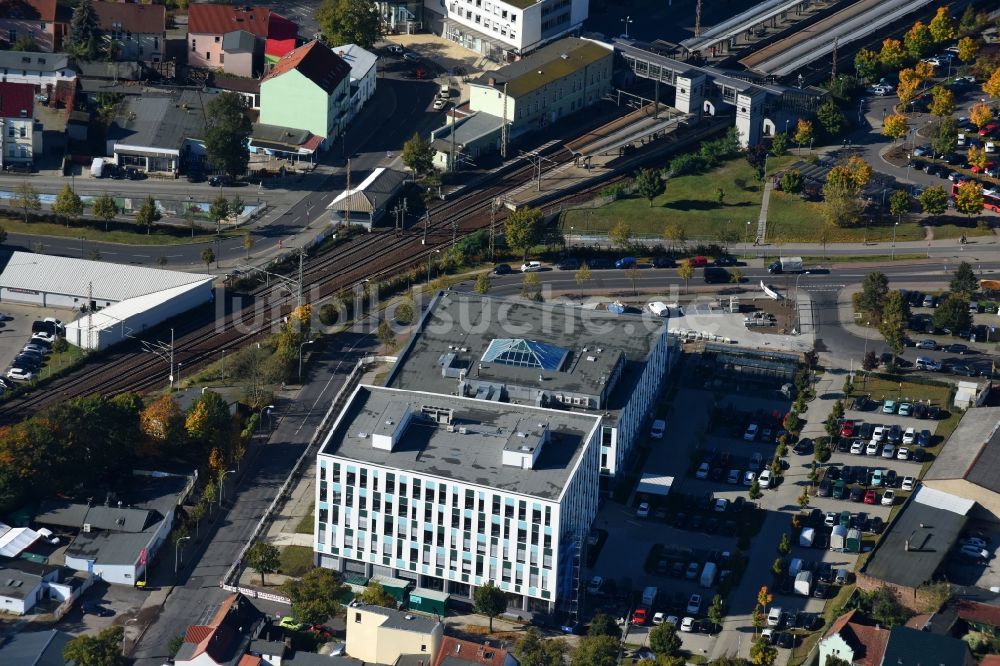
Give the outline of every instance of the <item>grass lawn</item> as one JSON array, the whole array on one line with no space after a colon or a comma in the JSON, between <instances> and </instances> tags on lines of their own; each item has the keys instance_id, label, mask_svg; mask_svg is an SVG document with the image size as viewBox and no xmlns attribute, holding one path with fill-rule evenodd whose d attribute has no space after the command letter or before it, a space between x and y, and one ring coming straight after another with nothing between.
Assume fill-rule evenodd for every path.
<instances>
[{"instance_id":1,"label":"grass lawn","mask_svg":"<svg viewBox=\"0 0 1000 666\"><path fill-rule=\"evenodd\" d=\"M314 530L314 516L315 508L314 504L310 504L308 514L301 519L296 528L296 533L305 534L312 534Z\"/></svg>"},{"instance_id":2,"label":"grass lawn","mask_svg":"<svg viewBox=\"0 0 1000 666\"><path fill-rule=\"evenodd\" d=\"M866 382L862 380L856 380L854 395L869 394L873 400L891 399L897 401L920 401L927 402L944 408L948 407L952 387L944 385L933 385L876 377L869 377Z\"/></svg>"},{"instance_id":3,"label":"grass lawn","mask_svg":"<svg viewBox=\"0 0 1000 666\"><path fill-rule=\"evenodd\" d=\"M87 240L136 245L176 245L198 243L212 240L216 237L215 233L198 233L192 238L189 233L183 234L172 234L157 230L155 225L150 233L115 230L106 232L87 226L68 226L46 222L35 222L25 223L22 218L0 217L0 226L9 233L29 234L47 236L82 238ZM230 231L222 231L222 237L242 236L242 232Z\"/></svg>"},{"instance_id":4,"label":"grass lawn","mask_svg":"<svg viewBox=\"0 0 1000 666\"><path fill-rule=\"evenodd\" d=\"M652 208L647 200L639 196L628 197L596 209L572 209L564 213L561 223L564 233L572 226L576 232L604 231L621 221L628 223L637 235L662 235L666 223L683 222L689 239L717 239L730 222L730 231L739 235L741 242L745 231L745 221L752 220L754 230L759 214L763 187L755 178L752 169L744 158L738 157L725 163L717 169L704 174L688 175L670 179L663 194L653 200ZM792 156L769 160L769 171L775 171L794 161ZM725 194L723 204L717 202L716 189L721 187Z\"/></svg>"},{"instance_id":5,"label":"grass lawn","mask_svg":"<svg viewBox=\"0 0 1000 666\"><path fill-rule=\"evenodd\" d=\"M281 548L280 559L280 573L288 576L299 577L314 567L313 560L313 551L310 547L291 545Z\"/></svg>"},{"instance_id":6,"label":"grass lawn","mask_svg":"<svg viewBox=\"0 0 1000 666\"><path fill-rule=\"evenodd\" d=\"M84 349L73 345L69 345L67 351L59 353L53 353L48 357L45 368L41 374L42 377L46 377L53 373L60 371L79 361L84 355Z\"/></svg>"},{"instance_id":7,"label":"grass lawn","mask_svg":"<svg viewBox=\"0 0 1000 666\"><path fill-rule=\"evenodd\" d=\"M773 244L777 240L784 242L817 242L824 224L822 216L823 203L803 201L799 196L780 192L772 192L769 203L768 222L768 240ZM866 230L864 226L848 228L837 228L831 231L829 243L848 242L864 242L866 235L869 242L891 242L893 235L893 226L890 222L877 225L870 225ZM926 236L923 227L915 221L908 221L900 224L896 231L896 241L906 241L921 240Z\"/></svg>"},{"instance_id":8,"label":"grass lawn","mask_svg":"<svg viewBox=\"0 0 1000 666\"><path fill-rule=\"evenodd\" d=\"M963 235L969 237L994 236L994 229L987 227L983 227L975 224L967 226L958 224L942 224L940 225L932 225L932 231L935 239L946 239L957 238Z\"/></svg>"}]
</instances>

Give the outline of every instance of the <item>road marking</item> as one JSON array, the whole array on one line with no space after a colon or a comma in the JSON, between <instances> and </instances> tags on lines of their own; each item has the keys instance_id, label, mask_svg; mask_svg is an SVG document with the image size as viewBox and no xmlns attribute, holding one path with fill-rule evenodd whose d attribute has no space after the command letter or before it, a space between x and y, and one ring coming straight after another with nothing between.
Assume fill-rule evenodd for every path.
<instances>
[{"instance_id":1,"label":"road marking","mask_svg":"<svg viewBox=\"0 0 1000 666\"><path fill-rule=\"evenodd\" d=\"M151 258L151 255L147 255L135 254L132 256L143 258Z\"/></svg>"}]
</instances>

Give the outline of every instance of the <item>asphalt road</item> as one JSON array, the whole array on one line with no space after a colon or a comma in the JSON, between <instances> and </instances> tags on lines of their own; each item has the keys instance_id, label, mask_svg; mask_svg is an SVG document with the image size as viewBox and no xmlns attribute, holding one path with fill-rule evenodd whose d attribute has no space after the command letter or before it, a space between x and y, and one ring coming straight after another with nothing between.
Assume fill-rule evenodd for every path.
<instances>
[{"instance_id":1,"label":"asphalt road","mask_svg":"<svg viewBox=\"0 0 1000 666\"><path fill-rule=\"evenodd\" d=\"M138 666L160 666L166 662L168 641L186 630L209 607L220 602L227 594L218 585L223 574L236 559L247 538L261 518L319 426L333 399L359 358L377 345L370 334L344 333L333 338L331 343L316 359L309 371L310 379L294 400L277 404L275 412L276 426L268 441L250 462L235 492L231 491L225 500L226 510L199 549L186 554L188 564L183 568L156 621L147 629L134 653ZM171 585L173 558L168 544L151 579L155 586Z\"/></svg>"}]
</instances>

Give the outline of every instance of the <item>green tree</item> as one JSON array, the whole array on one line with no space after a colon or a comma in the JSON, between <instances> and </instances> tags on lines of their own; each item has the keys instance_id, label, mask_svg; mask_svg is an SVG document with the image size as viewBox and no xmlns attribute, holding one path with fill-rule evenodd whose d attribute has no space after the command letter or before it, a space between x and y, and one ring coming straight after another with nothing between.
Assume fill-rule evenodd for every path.
<instances>
[{"instance_id":1,"label":"green tree","mask_svg":"<svg viewBox=\"0 0 1000 666\"><path fill-rule=\"evenodd\" d=\"M713 598L710 605L707 610L707 617L716 629L722 626L725 618L725 607L723 597L717 593Z\"/></svg>"},{"instance_id":2,"label":"green tree","mask_svg":"<svg viewBox=\"0 0 1000 666\"><path fill-rule=\"evenodd\" d=\"M882 586L870 593L868 600L871 609L869 614L871 618L887 628L903 624L912 614L900 601L896 592L888 586Z\"/></svg>"},{"instance_id":3,"label":"green tree","mask_svg":"<svg viewBox=\"0 0 1000 666\"><path fill-rule=\"evenodd\" d=\"M848 166L835 166L829 173L823 188L824 201L822 211L823 218L827 224L839 227L848 227L856 225L861 216L862 204L859 196L864 179L863 168L853 172Z\"/></svg>"},{"instance_id":4,"label":"green tree","mask_svg":"<svg viewBox=\"0 0 1000 666\"><path fill-rule=\"evenodd\" d=\"M390 353L396 348L397 342L396 336L390 324L387 320L382 320L379 325L376 332L376 336L386 353Z\"/></svg>"},{"instance_id":5,"label":"green tree","mask_svg":"<svg viewBox=\"0 0 1000 666\"><path fill-rule=\"evenodd\" d=\"M969 312L969 300L958 293L952 293L935 308L933 315L934 326L955 332L969 329L972 324L972 316Z\"/></svg>"},{"instance_id":6,"label":"green tree","mask_svg":"<svg viewBox=\"0 0 1000 666\"><path fill-rule=\"evenodd\" d=\"M857 300L858 309L868 314L873 320L877 321L881 319L886 305L889 293L889 281L886 275L877 270L866 275L862 283L862 287Z\"/></svg>"},{"instance_id":7,"label":"green tree","mask_svg":"<svg viewBox=\"0 0 1000 666\"><path fill-rule=\"evenodd\" d=\"M608 232L608 238L613 247L624 249L628 248L631 244L634 234L632 228L628 223L622 221L614 225Z\"/></svg>"},{"instance_id":8,"label":"green tree","mask_svg":"<svg viewBox=\"0 0 1000 666\"><path fill-rule=\"evenodd\" d=\"M748 496L750 499L755 501L761 498L762 496L760 485L757 479L754 479L748 490Z\"/></svg>"},{"instance_id":9,"label":"green tree","mask_svg":"<svg viewBox=\"0 0 1000 666\"><path fill-rule=\"evenodd\" d=\"M677 270L678 277L685 281L685 290L687 290L690 280L693 276L694 270L689 260L684 260L678 265Z\"/></svg>"},{"instance_id":10,"label":"green tree","mask_svg":"<svg viewBox=\"0 0 1000 666\"><path fill-rule=\"evenodd\" d=\"M395 320L400 324L405 326L410 324L413 322L415 314L414 304L412 299L408 297L398 304L394 313Z\"/></svg>"},{"instance_id":11,"label":"green tree","mask_svg":"<svg viewBox=\"0 0 1000 666\"><path fill-rule=\"evenodd\" d=\"M490 287L490 278L488 272L482 272L477 275L474 287L474 291L479 294L486 294Z\"/></svg>"},{"instance_id":12,"label":"green tree","mask_svg":"<svg viewBox=\"0 0 1000 666\"><path fill-rule=\"evenodd\" d=\"M329 44L356 44L366 49L371 49L374 44L382 35L382 27L381 16L374 2L370 0L323 0L315 15L325 42Z\"/></svg>"},{"instance_id":13,"label":"green tree","mask_svg":"<svg viewBox=\"0 0 1000 666\"><path fill-rule=\"evenodd\" d=\"M514 646L513 653L521 666L564 666L564 655L566 651L566 643L561 639L546 640L537 628L531 626L517 641Z\"/></svg>"},{"instance_id":14,"label":"green tree","mask_svg":"<svg viewBox=\"0 0 1000 666\"><path fill-rule=\"evenodd\" d=\"M885 308L879 326L879 331L894 354L898 356L903 350L906 328L910 315L908 304L899 290L891 291L886 299Z\"/></svg>"},{"instance_id":15,"label":"green tree","mask_svg":"<svg viewBox=\"0 0 1000 666\"><path fill-rule=\"evenodd\" d=\"M954 152L957 146L957 121L952 117L946 117L941 120L932 142L932 148L936 156L945 156Z\"/></svg>"},{"instance_id":16,"label":"green tree","mask_svg":"<svg viewBox=\"0 0 1000 666\"><path fill-rule=\"evenodd\" d=\"M796 501L798 505L802 510L808 507L810 502L810 497L808 491L808 487L804 486L801 492Z\"/></svg>"},{"instance_id":17,"label":"green tree","mask_svg":"<svg viewBox=\"0 0 1000 666\"><path fill-rule=\"evenodd\" d=\"M663 235L666 240L670 241L672 248L679 246L683 247L685 245L687 238L686 231L681 223L670 223L665 226Z\"/></svg>"},{"instance_id":18,"label":"green tree","mask_svg":"<svg viewBox=\"0 0 1000 666\"><path fill-rule=\"evenodd\" d=\"M144 201L137 211L135 217L137 225L145 228L148 235L152 226L156 221L160 220L162 216L151 194Z\"/></svg>"},{"instance_id":19,"label":"green tree","mask_svg":"<svg viewBox=\"0 0 1000 666\"><path fill-rule=\"evenodd\" d=\"M201 251L201 257L202 261L206 263L206 269L210 271L211 263L216 260L216 255L211 247L207 247Z\"/></svg>"},{"instance_id":20,"label":"green tree","mask_svg":"<svg viewBox=\"0 0 1000 666\"><path fill-rule=\"evenodd\" d=\"M82 0L73 11L68 33L66 39L66 45L67 51L84 60L93 60L97 57L99 29L97 17L90 0Z\"/></svg>"},{"instance_id":21,"label":"green tree","mask_svg":"<svg viewBox=\"0 0 1000 666\"><path fill-rule=\"evenodd\" d=\"M248 143L253 127L247 114L249 107L244 95L232 92L222 92L208 102L205 106L206 127L204 144L208 161L218 169L229 176L235 178L245 173L249 162L249 152Z\"/></svg>"},{"instance_id":22,"label":"green tree","mask_svg":"<svg viewBox=\"0 0 1000 666\"><path fill-rule=\"evenodd\" d=\"M772 140L770 151L772 155L777 156L783 155L787 152L789 139L788 134L784 132L780 132L775 134Z\"/></svg>"},{"instance_id":23,"label":"green tree","mask_svg":"<svg viewBox=\"0 0 1000 666\"><path fill-rule=\"evenodd\" d=\"M932 186L921 192L918 198L922 211L927 214L932 215L942 215L947 211L948 203L948 194L939 186Z\"/></svg>"},{"instance_id":24,"label":"green tree","mask_svg":"<svg viewBox=\"0 0 1000 666\"><path fill-rule=\"evenodd\" d=\"M829 653L826 660L822 666L852 666L849 662L834 655Z\"/></svg>"},{"instance_id":25,"label":"green tree","mask_svg":"<svg viewBox=\"0 0 1000 666\"><path fill-rule=\"evenodd\" d=\"M221 225L221 222L229 218L231 214L230 203L224 196L220 195L214 199L209 208L209 216L217 225Z\"/></svg>"},{"instance_id":26,"label":"green tree","mask_svg":"<svg viewBox=\"0 0 1000 666\"><path fill-rule=\"evenodd\" d=\"M801 172L795 169L790 169L782 175L781 182L781 187L783 191L794 194L798 193L802 187L802 179Z\"/></svg>"},{"instance_id":27,"label":"green tree","mask_svg":"<svg viewBox=\"0 0 1000 666\"><path fill-rule=\"evenodd\" d=\"M577 285L581 286L591 279L592 275L590 268L584 262L575 273L574 277Z\"/></svg>"},{"instance_id":28,"label":"green tree","mask_svg":"<svg viewBox=\"0 0 1000 666\"><path fill-rule=\"evenodd\" d=\"M261 585L265 587L265 574L276 572L280 566L280 553L277 547L272 544L264 542L256 542L247 552L245 558L245 564L250 568L261 575Z\"/></svg>"},{"instance_id":29,"label":"green tree","mask_svg":"<svg viewBox=\"0 0 1000 666\"><path fill-rule=\"evenodd\" d=\"M663 193L665 188L665 184L658 169L639 169L636 175L635 182L637 191L640 195L648 200L650 208L653 204L653 199Z\"/></svg>"},{"instance_id":30,"label":"green tree","mask_svg":"<svg viewBox=\"0 0 1000 666\"><path fill-rule=\"evenodd\" d=\"M942 6L938 8L934 17L929 24L929 31L933 40L937 45L954 39L957 35L957 27L954 21L951 17L950 8L946 6Z\"/></svg>"},{"instance_id":31,"label":"green tree","mask_svg":"<svg viewBox=\"0 0 1000 666\"><path fill-rule=\"evenodd\" d=\"M389 594L379 582L375 581L369 583L359 597L362 602L366 604L394 609L396 609L398 605L396 598Z\"/></svg>"},{"instance_id":32,"label":"green tree","mask_svg":"<svg viewBox=\"0 0 1000 666\"><path fill-rule=\"evenodd\" d=\"M970 4L965 6L965 10L960 18L958 29L961 35L970 35L978 31L978 19L974 4Z\"/></svg>"},{"instance_id":33,"label":"green tree","mask_svg":"<svg viewBox=\"0 0 1000 666\"><path fill-rule=\"evenodd\" d=\"M522 296L534 300L540 300L541 281L539 275L533 272L523 273L522 282Z\"/></svg>"},{"instance_id":34,"label":"green tree","mask_svg":"<svg viewBox=\"0 0 1000 666\"><path fill-rule=\"evenodd\" d=\"M109 222L115 218L118 212L117 206L112 196L105 193L94 200L92 210L94 215L105 222L105 229L107 232Z\"/></svg>"},{"instance_id":35,"label":"green tree","mask_svg":"<svg viewBox=\"0 0 1000 666\"><path fill-rule=\"evenodd\" d=\"M522 207L508 214L504 224L504 232L506 244L511 248L522 253L523 260L527 259L528 252L539 243L542 233L542 214L539 209L528 207Z\"/></svg>"},{"instance_id":36,"label":"green tree","mask_svg":"<svg viewBox=\"0 0 1000 666\"><path fill-rule=\"evenodd\" d=\"M71 188L69 184L66 184L57 196L52 206L52 211L65 220L68 227L68 222L71 218L76 219L82 215L84 208L82 200Z\"/></svg>"},{"instance_id":37,"label":"green tree","mask_svg":"<svg viewBox=\"0 0 1000 666\"><path fill-rule=\"evenodd\" d=\"M855 70L859 78L865 81L874 80L878 74L879 68L879 56L876 52L863 48L857 52L854 61Z\"/></svg>"},{"instance_id":38,"label":"green tree","mask_svg":"<svg viewBox=\"0 0 1000 666\"><path fill-rule=\"evenodd\" d=\"M969 63L974 62L981 47L980 43L977 39L970 37L964 37L959 40L957 45L959 58L965 63Z\"/></svg>"},{"instance_id":39,"label":"green tree","mask_svg":"<svg viewBox=\"0 0 1000 666\"><path fill-rule=\"evenodd\" d=\"M970 263L962 260L957 267L953 275L950 285L951 291L967 298L971 297L979 288L979 281Z\"/></svg>"},{"instance_id":40,"label":"green tree","mask_svg":"<svg viewBox=\"0 0 1000 666\"><path fill-rule=\"evenodd\" d=\"M773 666L777 658L777 649L772 646L770 642L769 637L761 635L754 639L750 647L750 661L756 666Z\"/></svg>"},{"instance_id":41,"label":"green tree","mask_svg":"<svg viewBox=\"0 0 1000 666\"><path fill-rule=\"evenodd\" d=\"M787 556L791 549L791 543L790 538L788 533L783 533L779 542L777 549L778 553L782 556Z\"/></svg>"},{"instance_id":42,"label":"green tree","mask_svg":"<svg viewBox=\"0 0 1000 666\"><path fill-rule=\"evenodd\" d=\"M405 166L410 169L418 176L429 173L434 169L433 161L435 152L430 143L426 140L416 131L413 136L403 144L402 159Z\"/></svg>"},{"instance_id":43,"label":"green tree","mask_svg":"<svg viewBox=\"0 0 1000 666\"><path fill-rule=\"evenodd\" d=\"M682 646L682 641L676 630L675 626L670 623L664 623L654 627L648 632L649 645L653 652L658 656L676 656L679 652Z\"/></svg>"},{"instance_id":44,"label":"green tree","mask_svg":"<svg viewBox=\"0 0 1000 666\"><path fill-rule=\"evenodd\" d=\"M609 636L587 636L581 639L572 657L572 666L617 666L617 659L619 647L619 641Z\"/></svg>"},{"instance_id":45,"label":"green tree","mask_svg":"<svg viewBox=\"0 0 1000 666\"><path fill-rule=\"evenodd\" d=\"M954 94L951 90L942 86L936 86L931 90L932 100L929 109L931 114L940 118L950 118L956 109Z\"/></svg>"},{"instance_id":46,"label":"green tree","mask_svg":"<svg viewBox=\"0 0 1000 666\"><path fill-rule=\"evenodd\" d=\"M475 589L474 596L474 612L487 616L489 620L489 632L493 633L493 618L506 611L508 603L508 598L506 593L502 590L494 585L492 581L488 581L487 583Z\"/></svg>"},{"instance_id":47,"label":"green tree","mask_svg":"<svg viewBox=\"0 0 1000 666\"><path fill-rule=\"evenodd\" d=\"M610 636L616 638L620 637L621 633L613 618L606 613L598 612L592 618L588 631L588 635L595 636Z\"/></svg>"},{"instance_id":48,"label":"green tree","mask_svg":"<svg viewBox=\"0 0 1000 666\"><path fill-rule=\"evenodd\" d=\"M75 637L65 645L62 655L63 659L78 666L118 666L126 663L122 651L122 645L124 637L124 625L119 625L106 628L96 636L85 634Z\"/></svg>"},{"instance_id":49,"label":"green tree","mask_svg":"<svg viewBox=\"0 0 1000 666\"><path fill-rule=\"evenodd\" d=\"M836 136L842 131L846 124L845 116L836 103L832 98L828 98L817 110L817 118L827 135L832 136Z\"/></svg>"},{"instance_id":50,"label":"green tree","mask_svg":"<svg viewBox=\"0 0 1000 666\"><path fill-rule=\"evenodd\" d=\"M906 50L911 57L915 59L921 58L929 52L934 46L934 40L930 28L921 21L918 20L904 36L903 44Z\"/></svg>"},{"instance_id":51,"label":"green tree","mask_svg":"<svg viewBox=\"0 0 1000 666\"><path fill-rule=\"evenodd\" d=\"M339 599L348 588L344 584L339 573L324 567L316 567L308 571L298 580L289 577L281 586L280 591L291 600L292 615L299 621L308 624L325 624L329 618L338 615L342 609Z\"/></svg>"},{"instance_id":52,"label":"green tree","mask_svg":"<svg viewBox=\"0 0 1000 666\"><path fill-rule=\"evenodd\" d=\"M24 220L27 224L29 214L41 210L41 202L39 194L30 183L25 181L15 186L13 194L10 200L11 207L22 210L24 216Z\"/></svg>"},{"instance_id":53,"label":"green tree","mask_svg":"<svg viewBox=\"0 0 1000 666\"><path fill-rule=\"evenodd\" d=\"M911 204L910 195L904 190L895 190L890 197L890 214L896 217L900 223L903 217L910 212Z\"/></svg>"}]
</instances>

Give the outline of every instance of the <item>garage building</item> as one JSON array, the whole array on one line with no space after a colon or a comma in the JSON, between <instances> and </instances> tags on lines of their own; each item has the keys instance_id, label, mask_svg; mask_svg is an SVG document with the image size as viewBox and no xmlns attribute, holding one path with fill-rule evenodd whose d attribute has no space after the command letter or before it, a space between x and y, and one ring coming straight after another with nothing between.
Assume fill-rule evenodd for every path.
<instances>
[{"instance_id":1,"label":"garage building","mask_svg":"<svg viewBox=\"0 0 1000 666\"><path fill-rule=\"evenodd\" d=\"M995 522L1000 522L1000 460L1000 407L980 407L970 409L964 414L958 426L946 443L923 479L925 486L949 493L975 502L976 506L971 514L973 518Z\"/></svg>"},{"instance_id":2,"label":"garage building","mask_svg":"<svg viewBox=\"0 0 1000 666\"><path fill-rule=\"evenodd\" d=\"M87 349L104 349L130 336L136 336L166 320L212 300L214 275L187 273L154 268L13 251L0 254L0 303L18 303L77 310L92 309L91 315L83 315L66 326L67 341Z\"/></svg>"}]
</instances>

